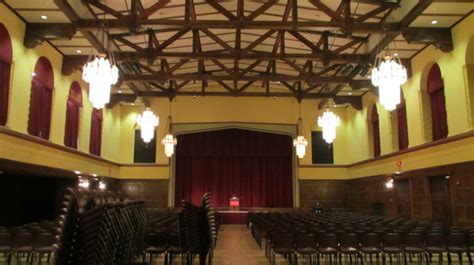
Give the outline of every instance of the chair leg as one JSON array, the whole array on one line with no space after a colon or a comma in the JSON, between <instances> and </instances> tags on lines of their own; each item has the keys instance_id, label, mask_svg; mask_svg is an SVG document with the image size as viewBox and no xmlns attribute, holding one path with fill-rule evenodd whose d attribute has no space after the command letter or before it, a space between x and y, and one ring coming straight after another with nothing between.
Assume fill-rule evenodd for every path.
<instances>
[{"instance_id":1,"label":"chair leg","mask_svg":"<svg viewBox=\"0 0 474 265\"><path fill-rule=\"evenodd\" d=\"M467 251L468 260L470 265L473 265L472 260L471 254L470 251Z\"/></svg>"},{"instance_id":2,"label":"chair leg","mask_svg":"<svg viewBox=\"0 0 474 265\"><path fill-rule=\"evenodd\" d=\"M447 256L448 260L448 264L451 264L452 262L450 253L448 251Z\"/></svg>"}]
</instances>

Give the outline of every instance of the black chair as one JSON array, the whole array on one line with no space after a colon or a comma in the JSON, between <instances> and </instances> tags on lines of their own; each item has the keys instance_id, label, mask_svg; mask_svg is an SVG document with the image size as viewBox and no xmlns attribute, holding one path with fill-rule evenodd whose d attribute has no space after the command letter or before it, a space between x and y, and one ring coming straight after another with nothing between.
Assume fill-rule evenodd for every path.
<instances>
[{"instance_id":1,"label":"black chair","mask_svg":"<svg viewBox=\"0 0 474 265\"><path fill-rule=\"evenodd\" d=\"M349 261L351 265L352 263L352 257L355 256L355 260L357 264L357 262L359 257L361 258L361 263L362 261L362 257L360 253L359 239L357 235L353 233L347 233L349 234L344 234L341 236L340 243L340 264L342 261L342 255L349 256Z\"/></svg>"},{"instance_id":2,"label":"black chair","mask_svg":"<svg viewBox=\"0 0 474 265\"><path fill-rule=\"evenodd\" d=\"M318 254L320 254L326 261L329 260L332 265L333 259L333 257L335 262L336 262L338 257L339 247L338 239L336 234L323 234L319 236L318 245ZM318 258L318 265L319 263L319 256Z\"/></svg>"},{"instance_id":3,"label":"black chair","mask_svg":"<svg viewBox=\"0 0 474 265\"><path fill-rule=\"evenodd\" d=\"M372 255L376 255L376 259L377 265L379 262L379 255L381 252L381 242L380 237L378 234L374 233L366 233L368 234L363 234L361 237L361 251L364 256L368 256L369 258L370 264L372 264Z\"/></svg>"},{"instance_id":4,"label":"black chair","mask_svg":"<svg viewBox=\"0 0 474 265\"><path fill-rule=\"evenodd\" d=\"M297 264L295 252L295 238L293 234L286 232L277 231L269 233L269 239L271 243L271 248L270 263L273 265L276 263L276 254L283 255L289 262L289 264Z\"/></svg>"},{"instance_id":5,"label":"black chair","mask_svg":"<svg viewBox=\"0 0 474 265\"><path fill-rule=\"evenodd\" d=\"M6 259L6 263L9 264L10 264L12 252L11 240L11 236L9 232L5 230L0 232L0 253L3 254L4 258Z\"/></svg>"},{"instance_id":6,"label":"black chair","mask_svg":"<svg viewBox=\"0 0 474 265\"><path fill-rule=\"evenodd\" d=\"M439 264L443 264L443 254L447 252L446 241L444 234L440 233L428 233L426 236L426 250L430 256L430 261L433 254L438 254L439 260Z\"/></svg>"},{"instance_id":7,"label":"black chair","mask_svg":"<svg viewBox=\"0 0 474 265\"><path fill-rule=\"evenodd\" d=\"M18 231L13 235L12 242L12 252L14 256L17 263L20 264L21 262L21 258L26 255L26 259L27 263L31 262L33 258L33 251L34 247L33 244L33 240L34 238L32 233L27 231L20 230L16 230Z\"/></svg>"},{"instance_id":8,"label":"black chair","mask_svg":"<svg viewBox=\"0 0 474 265\"><path fill-rule=\"evenodd\" d=\"M402 243L402 236L398 233L388 233L383 236L383 242L381 250L382 250L382 260L384 265L386 260L386 255L388 255L391 264L392 262L392 255L396 256L398 263L400 260L400 256L403 252Z\"/></svg>"},{"instance_id":9,"label":"black chair","mask_svg":"<svg viewBox=\"0 0 474 265\"><path fill-rule=\"evenodd\" d=\"M313 264L316 259L314 259L316 254L317 254L317 243L313 234L303 233L298 233L296 236L296 252L304 257L309 256L310 265L311 264Z\"/></svg>"},{"instance_id":10,"label":"black chair","mask_svg":"<svg viewBox=\"0 0 474 265\"><path fill-rule=\"evenodd\" d=\"M462 256L464 252L465 253L468 254L467 239L466 234L457 232L455 233L450 233L447 237L448 262L451 263L451 254L456 254L458 255L458 259L460 264L463 264Z\"/></svg>"},{"instance_id":11,"label":"black chair","mask_svg":"<svg viewBox=\"0 0 474 265\"><path fill-rule=\"evenodd\" d=\"M38 260L38 264L41 264L41 261L42 257L46 255L48 264L49 264L51 256L55 251L56 250L54 244L55 242L53 234L48 232L44 232L46 233L41 233L36 235L34 239L34 254L37 255Z\"/></svg>"},{"instance_id":12,"label":"black chair","mask_svg":"<svg viewBox=\"0 0 474 265\"><path fill-rule=\"evenodd\" d=\"M423 257L426 253L425 249L424 236L423 234L417 233L409 233L405 236L404 257L405 264L408 264L407 258L407 254L408 256L411 264L412 260L412 256L417 254L418 263L419 265L423 261Z\"/></svg>"}]
</instances>

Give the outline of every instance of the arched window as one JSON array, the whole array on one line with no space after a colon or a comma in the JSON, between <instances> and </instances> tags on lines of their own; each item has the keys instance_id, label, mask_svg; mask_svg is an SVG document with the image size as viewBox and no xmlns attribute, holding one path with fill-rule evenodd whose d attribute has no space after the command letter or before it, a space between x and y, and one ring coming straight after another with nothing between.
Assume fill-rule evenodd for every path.
<instances>
[{"instance_id":1,"label":"arched window","mask_svg":"<svg viewBox=\"0 0 474 265\"><path fill-rule=\"evenodd\" d=\"M373 151L374 157L378 157L381 153L380 140L379 123L379 119L376 105L374 104L372 108L371 115L371 122L373 142Z\"/></svg>"},{"instance_id":2,"label":"arched window","mask_svg":"<svg viewBox=\"0 0 474 265\"><path fill-rule=\"evenodd\" d=\"M433 141L441 139L447 137L448 133L447 118L445 104L444 86L440 69L438 65L434 64L431 68L428 76L427 91L429 95L431 112L432 122L432 129Z\"/></svg>"},{"instance_id":3,"label":"arched window","mask_svg":"<svg viewBox=\"0 0 474 265\"><path fill-rule=\"evenodd\" d=\"M407 118L406 105L403 93L403 91L401 91L401 100L400 104L398 104L396 109L397 115L398 138L398 144L399 150L403 150L408 148L409 144L408 131Z\"/></svg>"},{"instance_id":4,"label":"arched window","mask_svg":"<svg viewBox=\"0 0 474 265\"><path fill-rule=\"evenodd\" d=\"M52 97L54 86L54 77L52 65L46 57L40 57L37 61L33 75L29 109L28 130L29 134L49 140L51 119Z\"/></svg>"},{"instance_id":5,"label":"arched window","mask_svg":"<svg viewBox=\"0 0 474 265\"><path fill-rule=\"evenodd\" d=\"M80 114L80 110L82 106L82 92L79 83L75 81L71 85L67 102L66 119L64 143L64 145L76 149L78 148L78 137Z\"/></svg>"},{"instance_id":6,"label":"arched window","mask_svg":"<svg viewBox=\"0 0 474 265\"><path fill-rule=\"evenodd\" d=\"M7 30L1 22L0 25L0 126L6 125L8 110L8 106L10 82L11 73L12 57L12 44Z\"/></svg>"},{"instance_id":7,"label":"arched window","mask_svg":"<svg viewBox=\"0 0 474 265\"><path fill-rule=\"evenodd\" d=\"M102 109L96 109L94 108L92 112L91 119L91 124L90 145L90 153L95 155L100 156L101 150L101 146L102 126L103 114Z\"/></svg>"}]
</instances>

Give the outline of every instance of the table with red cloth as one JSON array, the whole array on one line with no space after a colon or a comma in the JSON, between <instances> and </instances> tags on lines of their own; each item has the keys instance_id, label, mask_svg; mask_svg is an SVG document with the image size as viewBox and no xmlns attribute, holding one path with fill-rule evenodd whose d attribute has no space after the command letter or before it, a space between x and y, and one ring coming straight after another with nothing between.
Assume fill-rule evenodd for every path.
<instances>
[{"instance_id":1,"label":"table with red cloth","mask_svg":"<svg viewBox=\"0 0 474 265\"><path fill-rule=\"evenodd\" d=\"M221 220L222 224L245 224L247 223L247 219L248 211L238 210L240 211L224 210L220 210L217 212L219 212L221 216Z\"/></svg>"}]
</instances>

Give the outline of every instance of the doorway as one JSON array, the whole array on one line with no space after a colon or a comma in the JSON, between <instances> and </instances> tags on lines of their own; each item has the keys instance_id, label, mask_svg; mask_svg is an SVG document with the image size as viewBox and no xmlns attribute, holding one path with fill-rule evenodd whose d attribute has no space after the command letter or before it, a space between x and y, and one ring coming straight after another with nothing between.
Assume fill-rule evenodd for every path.
<instances>
[{"instance_id":1,"label":"doorway","mask_svg":"<svg viewBox=\"0 0 474 265\"><path fill-rule=\"evenodd\" d=\"M433 176L429 178L430 186L431 199L432 211L432 222L442 223L449 226L452 222L451 213L451 205L449 181L449 177L445 176Z\"/></svg>"},{"instance_id":2,"label":"doorway","mask_svg":"<svg viewBox=\"0 0 474 265\"><path fill-rule=\"evenodd\" d=\"M397 213L398 217L410 219L411 217L411 210L410 195L409 180L407 179L401 179L395 181L396 192L397 204Z\"/></svg>"}]
</instances>

